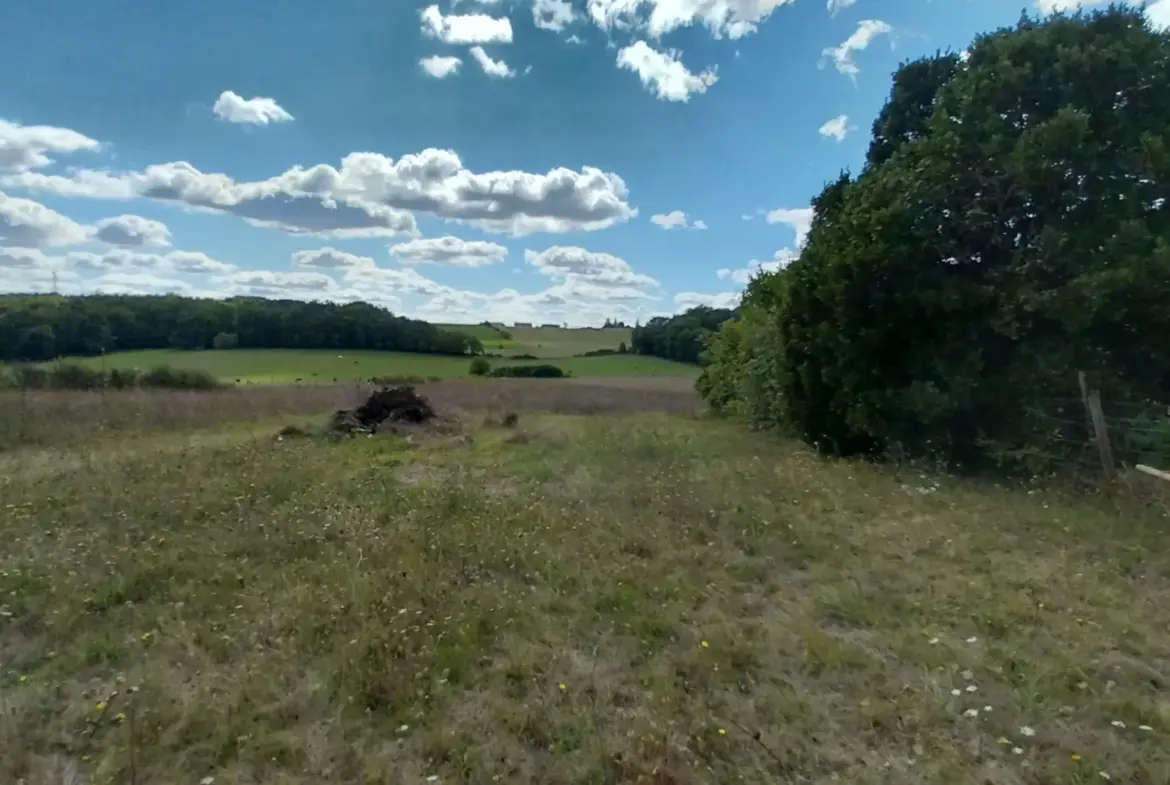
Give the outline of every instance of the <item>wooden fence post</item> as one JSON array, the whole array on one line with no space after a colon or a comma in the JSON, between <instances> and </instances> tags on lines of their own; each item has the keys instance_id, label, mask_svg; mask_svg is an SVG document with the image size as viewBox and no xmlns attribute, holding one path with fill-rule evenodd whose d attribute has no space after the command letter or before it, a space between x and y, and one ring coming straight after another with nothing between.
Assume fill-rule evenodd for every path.
<instances>
[{"instance_id":1,"label":"wooden fence post","mask_svg":"<svg viewBox=\"0 0 1170 785\"><path fill-rule=\"evenodd\" d=\"M1092 426L1094 439L1099 453L1105 475L1108 478L1112 477L1114 470L1114 462L1106 422L1101 404L1099 391L1094 389L1089 391L1087 399L1088 412Z\"/></svg>"}]
</instances>

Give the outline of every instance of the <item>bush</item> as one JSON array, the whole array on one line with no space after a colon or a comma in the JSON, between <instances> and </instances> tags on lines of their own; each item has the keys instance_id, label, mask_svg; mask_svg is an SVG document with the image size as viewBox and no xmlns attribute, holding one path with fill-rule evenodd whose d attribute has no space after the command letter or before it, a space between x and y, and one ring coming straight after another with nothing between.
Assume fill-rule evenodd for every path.
<instances>
[{"instance_id":1,"label":"bush","mask_svg":"<svg viewBox=\"0 0 1170 785\"><path fill-rule=\"evenodd\" d=\"M492 370L490 375L499 378L505 377L520 378L562 378L568 375L562 369L556 366L544 364L545 365L503 366Z\"/></svg>"},{"instance_id":2,"label":"bush","mask_svg":"<svg viewBox=\"0 0 1170 785\"><path fill-rule=\"evenodd\" d=\"M157 367L143 373L136 369L118 368L105 370L92 368L75 363L59 363L47 368L30 365L11 366L0 377L0 387L15 389L39 389L86 390L148 388L199 390L219 389L226 386L205 370L180 370L165 366Z\"/></svg>"},{"instance_id":3,"label":"bush","mask_svg":"<svg viewBox=\"0 0 1170 785\"><path fill-rule=\"evenodd\" d=\"M469 371L470 375L477 376L485 376L491 373L491 366L489 361L483 357L475 357L470 364Z\"/></svg>"},{"instance_id":4,"label":"bush","mask_svg":"<svg viewBox=\"0 0 1170 785\"><path fill-rule=\"evenodd\" d=\"M535 360L540 359L534 355L527 353L520 353L522 354L511 355L508 359L521 360Z\"/></svg>"},{"instance_id":5,"label":"bush","mask_svg":"<svg viewBox=\"0 0 1170 785\"><path fill-rule=\"evenodd\" d=\"M203 370L178 369L168 366L158 366L147 371L140 376L139 385L143 387L190 390L212 390L221 388L225 386L212 374Z\"/></svg>"}]
</instances>

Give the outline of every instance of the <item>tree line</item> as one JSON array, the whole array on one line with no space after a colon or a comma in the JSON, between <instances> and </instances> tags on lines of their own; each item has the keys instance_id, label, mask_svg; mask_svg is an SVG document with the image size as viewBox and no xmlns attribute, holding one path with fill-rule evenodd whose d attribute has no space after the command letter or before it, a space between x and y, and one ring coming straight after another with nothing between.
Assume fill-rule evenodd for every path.
<instances>
[{"instance_id":1,"label":"tree line","mask_svg":"<svg viewBox=\"0 0 1170 785\"><path fill-rule=\"evenodd\" d=\"M699 306L672 317L654 317L644 325L638 325L632 331L631 348L634 353L657 356L685 363L698 363L708 342L724 322L731 318L734 312L727 309L716 309L705 306Z\"/></svg>"},{"instance_id":2,"label":"tree line","mask_svg":"<svg viewBox=\"0 0 1170 785\"><path fill-rule=\"evenodd\" d=\"M814 198L815 218L801 257L784 270L758 276L747 286L739 313L712 340L697 388L715 409L743 414L759 425L781 428L832 454L931 456L953 465L1036 471L1074 445L1060 434L1062 421L1083 429L1083 412L1077 409L1079 372L1109 399L1170 401L1170 209L1166 201L1170 158L1170 34L1153 30L1138 7L1112 6L1099 12L1031 19L977 38L963 56L943 53L901 65L873 129L865 165L856 177L845 171Z\"/></svg>"},{"instance_id":3,"label":"tree line","mask_svg":"<svg viewBox=\"0 0 1170 785\"><path fill-rule=\"evenodd\" d=\"M189 350L218 348L376 350L453 355L481 354L484 348L475 337L437 327L429 323L397 316L385 309L365 303L340 304L252 298L217 300L176 296L108 295L65 296L51 295L0 295L0 362L40 362L63 356L94 356L105 352L168 348Z\"/></svg>"}]
</instances>

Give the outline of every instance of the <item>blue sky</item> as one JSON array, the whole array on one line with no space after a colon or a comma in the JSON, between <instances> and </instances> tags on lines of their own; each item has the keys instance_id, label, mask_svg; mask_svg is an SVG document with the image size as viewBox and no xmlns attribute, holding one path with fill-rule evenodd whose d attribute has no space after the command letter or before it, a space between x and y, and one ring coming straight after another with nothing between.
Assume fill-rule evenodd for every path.
<instances>
[{"instance_id":1,"label":"blue sky","mask_svg":"<svg viewBox=\"0 0 1170 785\"><path fill-rule=\"evenodd\" d=\"M17 76L0 83L0 290L110 291L365 300L433 321L531 320L589 324L611 316L632 321L702 303L733 304L752 268L792 257L813 195L843 168L858 169L897 63L939 50L961 50L978 33L1016 22L1020 0L829 0L637 0L448 2L381 0L161 3L156 0L0 2L0 70ZM1067 0L1042 0L1049 11Z\"/></svg>"}]
</instances>

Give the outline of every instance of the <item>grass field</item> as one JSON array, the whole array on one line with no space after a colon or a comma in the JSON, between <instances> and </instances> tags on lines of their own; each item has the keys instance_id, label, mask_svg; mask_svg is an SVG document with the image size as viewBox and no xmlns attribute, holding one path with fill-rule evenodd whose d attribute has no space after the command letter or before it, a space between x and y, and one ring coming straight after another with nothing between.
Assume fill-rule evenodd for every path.
<instances>
[{"instance_id":1,"label":"grass field","mask_svg":"<svg viewBox=\"0 0 1170 785\"><path fill-rule=\"evenodd\" d=\"M436 377L446 379L467 376L471 358L388 352L317 350L239 350L217 351L152 350L114 353L105 356L78 360L83 364L95 367L147 368L164 365L185 369L205 370L224 380L259 383L327 383L366 380L376 377L397 376ZM554 361L557 366L577 377L670 376L695 378L698 368L649 356L622 355L597 357L568 357ZM493 366L534 364L541 361L520 361L490 357Z\"/></svg>"},{"instance_id":2,"label":"grass field","mask_svg":"<svg viewBox=\"0 0 1170 785\"><path fill-rule=\"evenodd\" d=\"M479 338L487 351L508 354L529 354L542 358L563 358L603 349L618 350L622 343L630 346L632 330L625 328L583 328L567 329L556 327L506 328L512 339L502 339L496 330L483 325L438 325L444 328L465 333Z\"/></svg>"},{"instance_id":3,"label":"grass field","mask_svg":"<svg viewBox=\"0 0 1170 785\"><path fill-rule=\"evenodd\" d=\"M1156 487L1145 502L997 488L856 463L827 462L765 434L683 413L695 403L683 384L622 381L560 384L448 383L429 388L455 429L339 441L272 438L281 421L302 421L324 390L292 388L266 402L274 420L236 424L223 419L249 395L275 396L275 387L202 394L218 402L166 433L150 433L149 409L117 440L86 430L86 406L118 407L118 394L36 393L79 428L67 448L16 448L0 456L0 495L0 782L59 783L650 783L672 785L723 782L1008 785L1170 782L1170 550L1166 546L1167 499ZM516 428L497 426L503 411L520 412Z\"/></svg>"}]
</instances>

